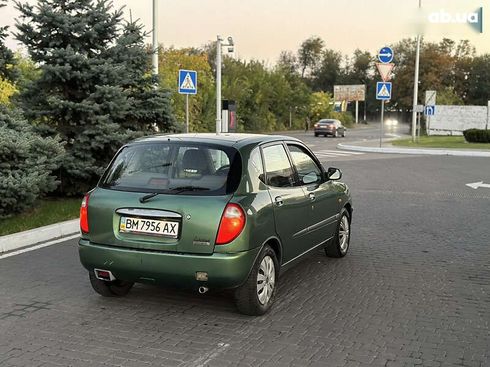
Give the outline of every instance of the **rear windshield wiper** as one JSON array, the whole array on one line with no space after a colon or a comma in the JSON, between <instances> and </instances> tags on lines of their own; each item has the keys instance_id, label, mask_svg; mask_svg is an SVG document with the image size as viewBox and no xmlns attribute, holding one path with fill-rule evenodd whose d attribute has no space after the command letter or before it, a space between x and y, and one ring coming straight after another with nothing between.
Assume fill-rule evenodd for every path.
<instances>
[{"instance_id":1,"label":"rear windshield wiper","mask_svg":"<svg viewBox=\"0 0 490 367\"><path fill-rule=\"evenodd\" d=\"M176 187L168 188L175 194L177 194L188 191L205 191L210 190L210 189L206 187L194 186L178 186L180 187Z\"/></svg>"},{"instance_id":2,"label":"rear windshield wiper","mask_svg":"<svg viewBox=\"0 0 490 367\"><path fill-rule=\"evenodd\" d=\"M161 193L156 193L155 191L154 193L150 193L139 198L140 203L143 203L156 196L160 194Z\"/></svg>"}]
</instances>

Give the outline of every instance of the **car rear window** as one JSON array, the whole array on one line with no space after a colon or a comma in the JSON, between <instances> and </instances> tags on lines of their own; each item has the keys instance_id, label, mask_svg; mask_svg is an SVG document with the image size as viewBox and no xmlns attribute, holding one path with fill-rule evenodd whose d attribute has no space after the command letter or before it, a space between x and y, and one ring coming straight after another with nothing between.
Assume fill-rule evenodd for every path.
<instances>
[{"instance_id":1,"label":"car rear window","mask_svg":"<svg viewBox=\"0 0 490 367\"><path fill-rule=\"evenodd\" d=\"M99 185L104 188L125 191L143 192L169 194L208 195L221 195L234 192L238 186L241 175L241 161L239 153L236 149L224 146L182 142L153 142L149 143L139 143L126 146L120 150L104 174Z\"/></svg>"},{"instance_id":2,"label":"car rear window","mask_svg":"<svg viewBox=\"0 0 490 367\"><path fill-rule=\"evenodd\" d=\"M335 122L331 120L320 120L319 123L322 124L334 124Z\"/></svg>"}]
</instances>

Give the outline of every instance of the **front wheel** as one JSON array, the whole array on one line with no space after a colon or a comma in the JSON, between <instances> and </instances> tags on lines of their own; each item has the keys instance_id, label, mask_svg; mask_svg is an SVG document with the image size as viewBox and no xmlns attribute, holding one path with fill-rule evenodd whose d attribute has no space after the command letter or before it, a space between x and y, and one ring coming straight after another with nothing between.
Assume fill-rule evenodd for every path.
<instances>
[{"instance_id":1,"label":"front wheel","mask_svg":"<svg viewBox=\"0 0 490 367\"><path fill-rule=\"evenodd\" d=\"M106 281L98 279L92 271L90 271L89 276L90 282L94 290L99 294L105 297L109 297L122 296L126 295L130 290L133 287L134 283L120 280Z\"/></svg>"},{"instance_id":2,"label":"front wheel","mask_svg":"<svg viewBox=\"0 0 490 367\"><path fill-rule=\"evenodd\" d=\"M338 223L335 235L331 243L325 248L325 252L328 257L332 257L339 258L344 257L347 253L349 248L350 242L350 235L351 219L349 213L346 208L343 208L340 214L340 219Z\"/></svg>"},{"instance_id":3,"label":"front wheel","mask_svg":"<svg viewBox=\"0 0 490 367\"><path fill-rule=\"evenodd\" d=\"M279 264L275 253L269 245L265 245L255 263L246 281L243 285L236 289L235 294L235 300L238 310L242 313L248 315L257 316L265 314L271 306L275 296L277 283L279 272Z\"/></svg>"}]
</instances>

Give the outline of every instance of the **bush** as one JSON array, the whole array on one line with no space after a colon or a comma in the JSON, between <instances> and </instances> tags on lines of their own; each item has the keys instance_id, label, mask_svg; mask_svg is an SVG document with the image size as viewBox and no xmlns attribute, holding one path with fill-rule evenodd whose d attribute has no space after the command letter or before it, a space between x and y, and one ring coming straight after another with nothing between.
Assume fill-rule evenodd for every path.
<instances>
[{"instance_id":1,"label":"bush","mask_svg":"<svg viewBox=\"0 0 490 367\"><path fill-rule=\"evenodd\" d=\"M17 112L0 105L0 218L5 218L30 207L36 199L56 188L57 184L55 177L50 173L58 168L64 153L63 147L58 138L43 138L37 134L33 127Z\"/></svg>"},{"instance_id":2,"label":"bush","mask_svg":"<svg viewBox=\"0 0 490 367\"><path fill-rule=\"evenodd\" d=\"M354 126L355 122L354 118L350 112L335 112L335 111L330 113L329 118L337 119L342 122L343 125L349 128L350 128Z\"/></svg>"},{"instance_id":3,"label":"bush","mask_svg":"<svg viewBox=\"0 0 490 367\"><path fill-rule=\"evenodd\" d=\"M490 130L478 129L468 129L463 132L465 138L467 142L472 143L490 143Z\"/></svg>"}]
</instances>

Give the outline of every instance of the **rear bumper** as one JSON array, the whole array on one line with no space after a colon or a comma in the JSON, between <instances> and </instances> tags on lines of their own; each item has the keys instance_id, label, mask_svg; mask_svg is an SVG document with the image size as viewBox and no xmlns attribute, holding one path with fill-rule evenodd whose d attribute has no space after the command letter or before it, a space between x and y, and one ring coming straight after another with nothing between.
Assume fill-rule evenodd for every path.
<instances>
[{"instance_id":1,"label":"rear bumper","mask_svg":"<svg viewBox=\"0 0 490 367\"><path fill-rule=\"evenodd\" d=\"M315 134L328 135L334 135L335 131L327 129L319 129L315 128L314 131Z\"/></svg>"},{"instance_id":2,"label":"rear bumper","mask_svg":"<svg viewBox=\"0 0 490 367\"><path fill-rule=\"evenodd\" d=\"M242 284L246 279L261 248L257 248L247 251L230 254L214 253L210 255L184 254L137 250L126 248L94 244L87 240L81 239L79 243L79 254L82 265L89 271L93 271L94 268L110 270L115 277L122 280L145 283L169 285L185 288L196 288L200 286L206 286L210 288L234 288ZM208 272L208 278L206 282L196 280L196 272Z\"/></svg>"}]
</instances>

